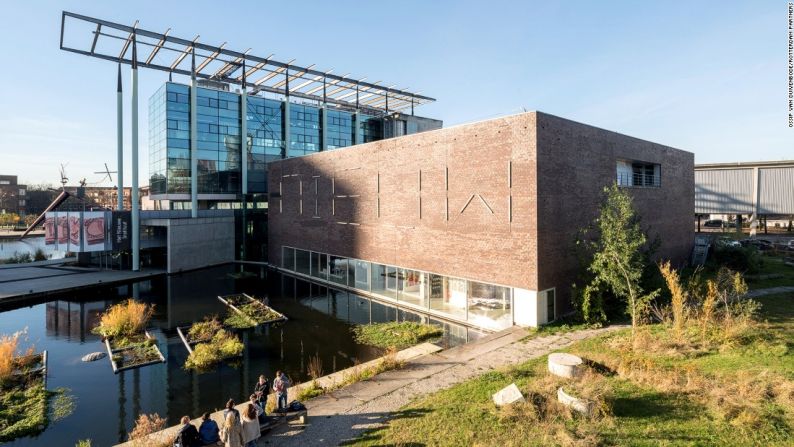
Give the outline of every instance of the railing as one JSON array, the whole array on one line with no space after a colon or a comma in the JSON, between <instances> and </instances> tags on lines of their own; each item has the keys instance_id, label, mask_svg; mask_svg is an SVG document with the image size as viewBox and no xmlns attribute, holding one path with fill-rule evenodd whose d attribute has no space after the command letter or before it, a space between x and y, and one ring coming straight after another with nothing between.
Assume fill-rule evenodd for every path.
<instances>
[{"instance_id":1,"label":"railing","mask_svg":"<svg viewBox=\"0 0 794 447\"><path fill-rule=\"evenodd\" d=\"M627 173L617 173L617 182L618 186L629 187L660 187L660 177L653 174Z\"/></svg>"}]
</instances>

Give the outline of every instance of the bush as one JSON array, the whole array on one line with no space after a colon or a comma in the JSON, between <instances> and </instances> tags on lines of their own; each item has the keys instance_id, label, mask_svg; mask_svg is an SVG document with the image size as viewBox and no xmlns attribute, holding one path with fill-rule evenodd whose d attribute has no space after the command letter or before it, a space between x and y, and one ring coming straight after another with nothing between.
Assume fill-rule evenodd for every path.
<instances>
[{"instance_id":1,"label":"bush","mask_svg":"<svg viewBox=\"0 0 794 447\"><path fill-rule=\"evenodd\" d=\"M156 413L150 415L144 414L140 414L133 429L129 433L129 440L136 446L171 446L170 440L161 440L147 439L150 435L166 428L167 421Z\"/></svg>"},{"instance_id":2,"label":"bush","mask_svg":"<svg viewBox=\"0 0 794 447\"><path fill-rule=\"evenodd\" d=\"M214 335L220 331L222 327L219 321L214 317L203 320L204 321L193 324L188 331L187 336L188 340L192 342L197 341L203 341L211 339Z\"/></svg>"},{"instance_id":3,"label":"bush","mask_svg":"<svg viewBox=\"0 0 794 447\"><path fill-rule=\"evenodd\" d=\"M204 370L217 363L227 358L235 357L241 355L244 348L243 343L234 335L225 330L220 329L212 338L209 342L197 344L189 356L185 364L185 368Z\"/></svg>"},{"instance_id":4,"label":"bush","mask_svg":"<svg viewBox=\"0 0 794 447\"><path fill-rule=\"evenodd\" d=\"M48 257L43 251L41 248L37 248L34 253L33 257L33 261L43 261L48 259Z\"/></svg>"},{"instance_id":5,"label":"bush","mask_svg":"<svg viewBox=\"0 0 794 447\"><path fill-rule=\"evenodd\" d=\"M712 253L712 261L719 266L726 267L732 270L739 271L746 273L755 273L759 272L762 266L762 260L760 252L753 246L744 247L716 246Z\"/></svg>"},{"instance_id":6,"label":"bush","mask_svg":"<svg viewBox=\"0 0 794 447\"><path fill-rule=\"evenodd\" d=\"M129 298L128 300L110 307L107 311L102 314L100 323L93 331L105 337L130 337L143 333L153 313L154 307L143 303L139 303Z\"/></svg>"},{"instance_id":7,"label":"bush","mask_svg":"<svg viewBox=\"0 0 794 447\"><path fill-rule=\"evenodd\" d=\"M4 335L0 335L0 386L10 378L18 364L17 358L33 354L34 350L33 347L28 348L24 353L19 351L19 341L24 335L26 331L20 331L8 336Z\"/></svg>"},{"instance_id":8,"label":"bush","mask_svg":"<svg viewBox=\"0 0 794 447\"><path fill-rule=\"evenodd\" d=\"M395 348L400 349L415 345L426 340L438 337L443 334L443 329L435 325L412 322L403 322L376 323L356 326L353 330L355 335L356 342L382 348Z\"/></svg>"}]
</instances>

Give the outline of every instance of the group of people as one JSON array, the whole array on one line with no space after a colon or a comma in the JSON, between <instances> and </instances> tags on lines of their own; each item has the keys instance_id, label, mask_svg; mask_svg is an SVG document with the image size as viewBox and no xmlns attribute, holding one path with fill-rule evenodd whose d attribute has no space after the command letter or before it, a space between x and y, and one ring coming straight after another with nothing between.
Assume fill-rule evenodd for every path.
<instances>
[{"instance_id":1,"label":"group of people","mask_svg":"<svg viewBox=\"0 0 794 447\"><path fill-rule=\"evenodd\" d=\"M260 424L265 421L265 410L270 387L268 380L264 375L260 375L254 389L254 393L250 395L249 400L241 415L235 407L236 403L232 398L228 400L223 411L222 425L219 429L217 422L211 419L209 413L203 413L201 425L198 429L191 423L189 415L181 418L182 425L175 439L174 445L181 447L193 447L215 445L222 442L225 447L255 447L258 439L261 435ZM284 412L287 408L287 391L290 385L290 379L282 372L278 370L273 381L272 390L276 393L277 407L277 412Z\"/></svg>"}]
</instances>

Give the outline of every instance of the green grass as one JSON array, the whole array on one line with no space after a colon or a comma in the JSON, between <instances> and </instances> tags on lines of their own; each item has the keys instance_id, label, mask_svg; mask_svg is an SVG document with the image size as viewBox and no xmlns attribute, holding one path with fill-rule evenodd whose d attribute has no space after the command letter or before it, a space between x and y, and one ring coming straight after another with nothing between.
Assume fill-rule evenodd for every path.
<instances>
[{"instance_id":1,"label":"green grass","mask_svg":"<svg viewBox=\"0 0 794 447\"><path fill-rule=\"evenodd\" d=\"M747 280L748 287L751 289L760 289L784 286L794 286L794 267L785 264L784 257L779 255L762 255L763 263L759 275L780 275L783 277L766 279L753 279L754 276Z\"/></svg>"},{"instance_id":2,"label":"green grass","mask_svg":"<svg viewBox=\"0 0 794 447\"><path fill-rule=\"evenodd\" d=\"M21 437L37 435L45 430L49 423L63 419L72 413L74 408L74 398L68 394L68 390L61 388L51 391L45 390L41 383L33 386L6 388L0 390L0 443L10 441Z\"/></svg>"},{"instance_id":3,"label":"green grass","mask_svg":"<svg viewBox=\"0 0 794 447\"><path fill-rule=\"evenodd\" d=\"M403 349L434 338L440 337L443 333L443 329L435 325L404 321L400 322L376 323L364 325L359 325L354 328L355 337L357 342L385 349L390 348Z\"/></svg>"},{"instance_id":4,"label":"green grass","mask_svg":"<svg viewBox=\"0 0 794 447\"><path fill-rule=\"evenodd\" d=\"M513 382L534 402L549 406L555 405L554 390L567 382L549 375L546 370L547 356L528 361L500 371L494 371L415 401L397 412L386 426L369 431L348 445L433 445L446 446L469 445L629 445L644 446L667 445L790 445L794 428L794 293L760 297L762 322L752 329L748 344L728 347L695 349L687 353L659 351L653 352L634 351L630 359L651 366L641 374L623 373L620 369L627 355L619 348L629 335L628 330L618 331L580 342L567 350L601 364L605 373L598 376L608 392L605 397L612 415L597 419L589 419L556 410L534 420L528 406L495 407L491 399L492 394ZM647 340L672 339L671 331L662 326L651 327ZM669 384L667 379L685 377L694 381ZM775 387L788 384L788 399ZM748 408L735 407L744 401L743 392L747 395Z\"/></svg>"}]
</instances>

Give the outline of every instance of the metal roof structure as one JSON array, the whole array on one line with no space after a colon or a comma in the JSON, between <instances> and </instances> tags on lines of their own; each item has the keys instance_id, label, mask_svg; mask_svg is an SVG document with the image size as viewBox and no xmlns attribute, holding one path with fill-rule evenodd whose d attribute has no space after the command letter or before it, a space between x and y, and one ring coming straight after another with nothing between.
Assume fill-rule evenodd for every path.
<instances>
[{"instance_id":1,"label":"metal roof structure","mask_svg":"<svg viewBox=\"0 0 794 447\"><path fill-rule=\"evenodd\" d=\"M695 214L737 214L794 215L794 161L763 161L759 162L720 163L696 165L694 170L695 188Z\"/></svg>"},{"instance_id":2,"label":"metal roof structure","mask_svg":"<svg viewBox=\"0 0 794 447\"><path fill-rule=\"evenodd\" d=\"M351 78L349 74L335 75L332 70L322 71L315 69L314 65L302 66L294 64L294 59L284 62L273 59L273 54L263 57L251 54L251 49L241 52L225 48L226 42L218 46L201 43L198 35L192 39L184 39L170 35L170 28L163 33L145 30L138 27L138 21L130 26L63 11L59 46L62 50L110 61L190 76L195 65L195 76L200 79L247 86L249 95L266 92L318 101L354 109L365 108L389 113L410 108L435 101L435 99L404 89L394 89L395 85L385 86L381 82L365 82L366 78ZM137 47L137 51L130 51L131 47Z\"/></svg>"}]
</instances>

